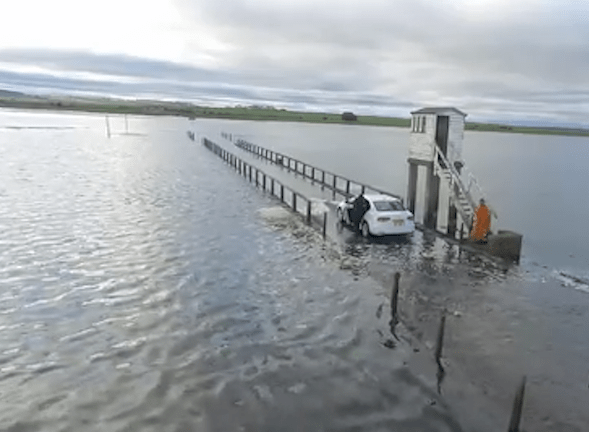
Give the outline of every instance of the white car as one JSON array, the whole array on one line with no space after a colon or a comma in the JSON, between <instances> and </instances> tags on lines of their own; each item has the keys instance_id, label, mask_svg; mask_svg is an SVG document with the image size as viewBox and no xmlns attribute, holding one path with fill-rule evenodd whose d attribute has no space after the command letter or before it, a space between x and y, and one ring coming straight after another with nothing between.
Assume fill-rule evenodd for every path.
<instances>
[{"instance_id":1,"label":"white car","mask_svg":"<svg viewBox=\"0 0 589 432\"><path fill-rule=\"evenodd\" d=\"M403 207L401 200L387 195L364 195L369 204L369 208L360 222L359 227L363 237L389 235L405 235L413 233L415 229L414 217L412 213ZM354 203L358 197L354 197L341 202L337 207L337 215L342 224L352 225L349 210L354 207Z\"/></svg>"}]
</instances>

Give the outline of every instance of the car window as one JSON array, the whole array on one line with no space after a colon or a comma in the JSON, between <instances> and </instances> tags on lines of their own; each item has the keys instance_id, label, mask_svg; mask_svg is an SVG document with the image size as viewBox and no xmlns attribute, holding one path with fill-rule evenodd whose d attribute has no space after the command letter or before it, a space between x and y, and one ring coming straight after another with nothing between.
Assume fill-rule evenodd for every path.
<instances>
[{"instance_id":1,"label":"car window","mask_svg":"<svg viewBox=\"0 0 589 432\"><path fill-rule=\"evenodd\" d=\"M375 201L374 203L374 207L375 207L377 211L403 211L404 209L401 203L397 201Z\"/></svg>"}]
</instances>

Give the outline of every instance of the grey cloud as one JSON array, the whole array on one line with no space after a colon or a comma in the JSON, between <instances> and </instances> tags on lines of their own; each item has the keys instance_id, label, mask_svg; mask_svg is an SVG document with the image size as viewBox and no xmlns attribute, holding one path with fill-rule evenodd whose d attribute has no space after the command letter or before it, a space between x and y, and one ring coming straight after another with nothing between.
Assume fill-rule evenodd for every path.
<instances>
[{"instance_id":1,"label":"grey cloud","mask_svg":"<svg viewBox=\"0 0 589 432\"><path fill-rule=\"evenodd\" d=\"M586 123L589 83L585 73L589 68L589 28L586 24L589 14L589 5L583 2L528 2L527 10L521 6L524 2L504 2L506 10L494 9L486 16L469 19L458 1L433 2L424 0L366 0L362 2L346 0L315 2L304 0L298 2L226 0L175 0L186 20L186 30L203 29L224 44L225 49L216 55L217 69L118 55L98 55L86 52L28 51L0 51L0 62L10 65L22 64L39 66L49 71L76 71L121 76L119 84L87 81L72 77L68 84L48 76L36 78L56 86L92 88L129 95L156 92L180 98L249 102L261 102L328 110L346 107L385 114L393 112L407 113L411 107L426 104L455 104L470 113L469 119L530 118L572 119Z\"/></svg>"},{"instance_id":2,"label":"grey cloud","mask_svg":"<svg viewBox=\"0 0 589 432\"><path fill-rule=\"evenodd\" d=\"M509 7L504 12L495 9L495 19L468 20L456 2L433 3L422 0L401 1L304 3L258 2L205 0L197 3L199 12L226 43L234 44L236 53L229 64L239 67L248 63L258 64L260 70L275 69L290 72L326 74L333 70L347 70L346 88L361 84L366 92L395 80L399 89L433 90L448 98L484 94L487 88L502 87L515 98L525 96L529 91L529 87L558 89L562 87L587 88L586 70L589 66L589 28L586 24L589 17L589 6L582 2L534 2L525 8ZM380 64L387 55L391 62L398 60L399 69L382 70ZM461 88L461 82L477 79L482 83L479 88ZM176 1L189 14L195 3L183 0ZM428 63L426 74L418 63ZM290 53L285 56L274 56L279 51ZM403 50L408 47L413 51L410 56Z\"/></svg>"},{"instance_id":3,"label":"grey cloud","mask_svg":"<svg viewBox=\"0 0 589 432\"><path fill-rule=\"evenodd\" d=\"M82 51L63 51L57 50L13 49L13 50L0 50L0 62L24 65L34 65L51 70L64 71L90 72L109 75L134 77L203 81L218 80L224 82L233 82L238 78L228 71L209 70L182 64L122 55L100 55Z\"/></svg>"},{"instance_id":4,"label":"grey cloud","mask_svg":"<svg viewBox=\"0 0 589 432\"><path fill-rule=\"evenodd\" d=\"M407 107L407 113L411 107L407 102L372 94L345 92L312 91L306 92L290 89L267 88L242 85L232 85L216 82L201 83L177 81L176 82L152 80L146 80L142 82L121 82L101 81L72 78L65 79L48 74L38 73L19 73L0 70L0 82L3 86L20 91L33 88L42 90L43 93L59 91L69 93L152 97L171 97L180 100L203 103L221 101L231 104L273 104L295 109L304 108L318 111L326 109L340 111L342 107L354 107L365 106L369 111L372 106L393 107Z\"/></svg>"}]
</instances>

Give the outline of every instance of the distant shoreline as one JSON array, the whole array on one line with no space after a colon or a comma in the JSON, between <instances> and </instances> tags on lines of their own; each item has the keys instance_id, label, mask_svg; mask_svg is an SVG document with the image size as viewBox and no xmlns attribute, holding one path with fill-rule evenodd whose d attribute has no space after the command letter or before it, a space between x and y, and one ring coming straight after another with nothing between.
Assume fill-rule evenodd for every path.
<instances>
[{"instance_id":1,"label":"distant shoreline","mask_svg":"<svg viewBox=\"0 0 589 432\"><path fill-rule=\"evenodd\" d=\"M355 120L343 120L341 114L303 112L291 111L266 107L229 107L221 108L197 106L188 103L145 100L120 100L100 98L51 97L33 96L12 92L0 91L0 108L37 109L57 111L74 111L109 114L123 114L183 116L190 119L205 118L260 121L276 121L299 122L323 124L343 124L410 128L410 119L389 117L367 116L358 115ZM473 123L467 122L464 130L475 131L531 134L541 135L589 136L589 129L573 129L550 127L544 128L482 123Z\"/></svg>"}]
</instances>

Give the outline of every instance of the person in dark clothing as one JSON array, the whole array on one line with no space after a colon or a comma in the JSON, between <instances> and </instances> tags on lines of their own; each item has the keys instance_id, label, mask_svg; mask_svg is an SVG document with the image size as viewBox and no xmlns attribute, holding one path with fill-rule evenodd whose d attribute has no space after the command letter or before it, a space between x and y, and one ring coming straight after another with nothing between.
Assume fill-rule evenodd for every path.
<instances>
[{"instance_id":1,"label":"person in dark clothing","mask_svg":"<svg viewBox=\"0 0 589 432\"><path fill-rule=\"evenodd\" d=\"M370 205L367 199L362 194L354 200L352 208L349 211L350 220L353 226L358 229L361 221L364 216L369 209Z\"/></svg>"}]
</instances>

